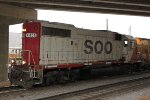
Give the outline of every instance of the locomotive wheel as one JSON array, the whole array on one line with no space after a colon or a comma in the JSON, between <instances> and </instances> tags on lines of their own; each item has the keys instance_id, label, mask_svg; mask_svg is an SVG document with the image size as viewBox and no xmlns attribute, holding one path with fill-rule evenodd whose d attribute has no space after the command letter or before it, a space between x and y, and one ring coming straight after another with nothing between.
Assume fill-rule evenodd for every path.
<instances>
[{"instance_id":1,"label":"locomotive wheel","mask_svg":"<svg viewBox=\"0 0 150 100\"><path fill-rule=\"evenodd\" d=\"M69 80L68 73L63 71L60 71L57 77L57 82L61 84L64 84Z\"/></svg>"},{"instance_id":2,"label":"locomotive wheel","mask_svg":"<svg viewBox=\"0 0 150 100\"><path fill-rule=\"evenodd\" d=\"M48 85L52 84L56 82L56 77L58 73L55 71L51 72L49 72L46 74L46 78L45 81L46 85Z\"/></svg>"},{"instance_id":3,"label":"locomotive wheel","mask_svg":"<svg viewBox=\"0 0 150 100\"><path fill-rule=\"evenodd\" d=\"M28 89L32 88L33 84L33 81L31 80L24 82L23 83L22 87L26 89Z\"/></svg>"},{"instance_id":4,"label":"locomotive wheel","mask_svg":"<svg viewBox=\"0 0 150 100\"><path fill-rule=\"evenodd\" d=\"M80 79L86 80L87 79L91 78L91 69L81 69L80 72Z\"/></svg>"},{"instance_id":5,"label":"locomotive wheel","mask_svg":"<svg viewBox=\"0 0 150 100\"><path fill-rule=\"evenodd\" d=\"M79 75L79 70L72 70L70 74L70 80L73 82L75 82L77 79L78 81L80 76Z\"/></svg>"}]
</instances>

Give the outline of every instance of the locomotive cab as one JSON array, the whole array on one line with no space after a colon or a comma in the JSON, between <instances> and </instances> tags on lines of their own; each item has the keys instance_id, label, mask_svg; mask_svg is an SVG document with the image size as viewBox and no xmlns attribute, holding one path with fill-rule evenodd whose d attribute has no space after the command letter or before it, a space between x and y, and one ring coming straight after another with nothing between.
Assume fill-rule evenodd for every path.
<instances>
[{"instance_id":1,"label":"locomotive cab","mask_svg":"<svg viewBox=\"0 0 150 100\"><path fill-rule=\"evenodd\" d=\"M125 63L129 63L132 62L132 63L136 62L135 58L137 57L137 51L135 38L133 38L133 37L128 35L124 35L123 40L123 55L124 61Z\"/></svg>"},{"instance_id":2,"label":"locomotive cab","mask_svg":"<svg viewBox=\"0 0 150 100\"><path fill-rule=\"evenodd\" d=\"M141 52L139 48L140 48L140 46L136 38L134 38L131 36L126 35L124 39L126 41L127 40L128 41L126 45L124 45L123 50L123 55L126 59L126 62L132 64L139 64L140 65L143 61L143 52Z\"/></svg>"}]
</instances>

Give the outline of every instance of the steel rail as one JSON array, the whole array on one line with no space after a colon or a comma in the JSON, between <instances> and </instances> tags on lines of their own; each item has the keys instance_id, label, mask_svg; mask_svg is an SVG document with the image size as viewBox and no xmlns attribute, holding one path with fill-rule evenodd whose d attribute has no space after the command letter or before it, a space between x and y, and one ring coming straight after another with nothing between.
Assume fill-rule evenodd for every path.
<instances>
[{"instance_id":1,"label":"steel rail","mask_svg":"<svg viewBox=\"0 0 150 100\"><path fill-rule=\"evenodd\" d=\"M74 96L81 97L83 99L82 97L85 95L88 97L84 98L86 100L91 100L91 99L93 100L95 97L95 99L100 97L102 96L103 98L105 94L105 96L107 95L115 92L116 91L121 91L126 89L130 89L130 88L139 86L145 84L149 84L150 82L150 77L142 77L142 78L130 80L128 81L124 81L116 83L110 84L99 86L94 87L85 89L84 90L72 91L74 92L65 93L61 94L48 97L38 99L41 100L64 100L62 99L66 100L67 98L76 97ZM119 85L120 88L116 89ZM104 91L106 92L102 92L102 89ZM97 93L99 92L97 91L101 91L101 92ZM126 85L123 87L121 86ZM110 89L113 88L115 89ZM127 85L129 86L126 86Z\"/></svg>"},{"instance_id":2,"label":"steel rail","mask_svg":"<svg viewBox=\"0 0 150 100\"><path fill-rule=\"evenodd\" d=\"M106 88L108 89L101 90L99 91L104 91L100 93L96 93L92 95L89 95L89 97L87 97L83 100L92 100L90 99L95 100L96 100L104 98L106 98L116 95L118 95L119 92L120 95L123 94L139 90L140 89L145 88L150 86L150 78L144 78L146 79L142 79L127 83L120 84L112 87Z\"/></svg>"},{"instance_id":3,"label":"steel rail","mask_svg":"<svg viewBox=\"0 0 150 100\"><path fill-rule=\"evenodd\" d=\"M27 90L17 86L9 86L7 87L0 87L0 94L8 93L13 92L22 91L23 90Z\"/></svg>"}]
</instances>

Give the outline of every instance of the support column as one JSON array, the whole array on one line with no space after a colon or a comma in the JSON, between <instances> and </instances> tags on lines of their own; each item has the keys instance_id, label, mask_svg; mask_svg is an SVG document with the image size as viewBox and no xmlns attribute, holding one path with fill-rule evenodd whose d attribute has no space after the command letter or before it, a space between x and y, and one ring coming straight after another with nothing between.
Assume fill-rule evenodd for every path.
<instances>
[{"instance_id":1,"label":"support column","mask_svg":"<svg viewBox=\"0 0 150 100\"><path fill-rule=\"evenodd\" d=\"M8 47L9 41L9 25L6 25L0 24L0 83L2 81L6 81L8 78L7 72L8 64L8 49L9 45Z\"/></svg>"},{"instance_id":2,"label":"support column","mask_svg":"<svg viewBox=\"0 0 150 100\"><path fill-rule=\"evenodd\" d=\"M0 3L0 87L3 86L3 82L5 87L6 86L5 83L6 82L8 78L8 74L7 70L8 64L8 49L9 41L8 43L9 39L9 25L20 23L25 21L26 20L36 20L37 18L37 11L33 9L29 9L21 7L9 5L8 4L4 4ZM15 39L14 40L15 42Z\"/></svg>"}]
</instances>

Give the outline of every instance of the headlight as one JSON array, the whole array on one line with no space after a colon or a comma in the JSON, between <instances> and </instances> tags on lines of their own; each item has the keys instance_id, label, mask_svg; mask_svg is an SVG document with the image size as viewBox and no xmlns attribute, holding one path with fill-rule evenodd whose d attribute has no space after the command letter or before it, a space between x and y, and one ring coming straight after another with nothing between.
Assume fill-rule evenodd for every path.
<instances>
[{"instance_id":1,"label":"headlight","mask_svg":"<svg viewBox=\"0 0 150 100\"><path fill-rule=\"evenodd\" d=\"M12 66L10 65L12 64L8 64L8 67Z\"/></svg>"},{"instance_id":2,"label":"headlight","mask_svg":"<svg viewBox=\"0 0 150 100\"><path fill-rule=\"evenodd\" d=\"M22 32L26 32L27 30L26 29L22 29Z\"/></svg>"},{"instance_id":3,"label":"headlight","mask_svg":"<svg viewBox=\"0 0 150 100\"><path fill-rule=\"evenodd\" d=\"M11 63L14 63L16 61L12 60L11 59Z\"/></svg>"},{"instance_id":4,"label":"headlight","mask_svg":"<svg viewBox=\"0 0 150 100\"><path fill-rule=\"evenodd\" d=\"M22 64L26 64L26 61L22 61Z\"/></svg>"}]
</instances>

